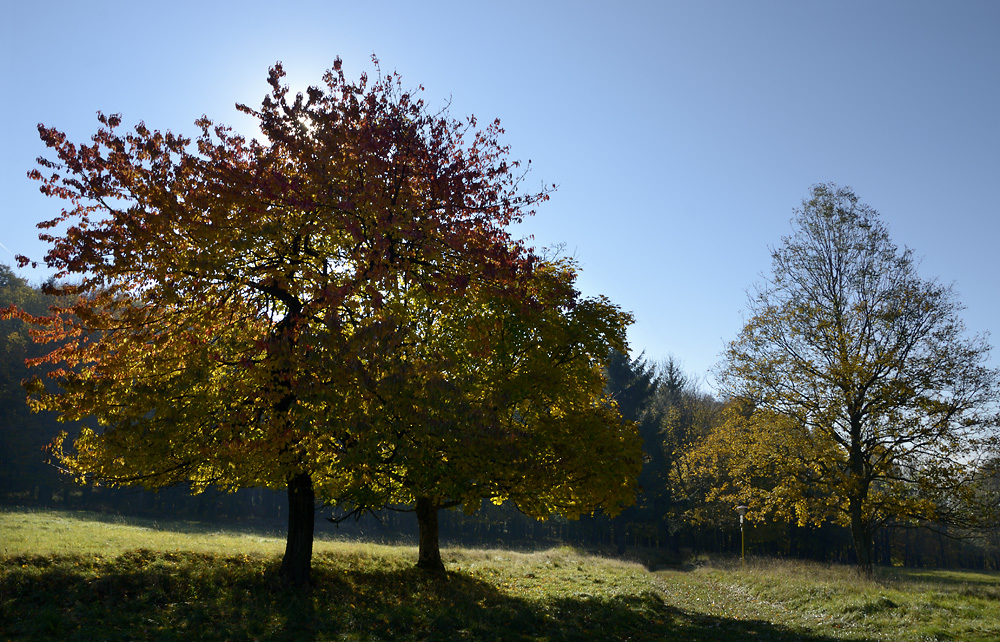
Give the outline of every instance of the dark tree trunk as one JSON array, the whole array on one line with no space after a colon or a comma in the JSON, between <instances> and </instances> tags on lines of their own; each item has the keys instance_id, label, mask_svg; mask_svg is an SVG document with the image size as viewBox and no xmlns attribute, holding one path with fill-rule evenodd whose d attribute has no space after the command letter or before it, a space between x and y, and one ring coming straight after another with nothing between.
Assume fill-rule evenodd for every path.
<instances>
[{"instance_id":1,"label":"dark tree trunk","mask_svg":"<svg viewBox=\"0 0 1000 642\"><path fill-rule=\"evenodd\" d=\"M430 498L418 497L416 501L416 512L419 529L419 549L417 567L435 573L444 573L445 569L440 555L438 513L440 506Z\"/></svg>"},{"instance_id":2,"label":"dark tree trunk","mask_svg":"<svg viewBox=\"0 0 1000 642\"><path fill-rule=\"evenodd\" d=\"M864 506L868 499L870 480L866 476L862 434L862 423L860 418L852 415L850 438L849 465L853 486L848 495L848 507L851 531L856 557L857 568L860 575L871 579L874 573L874 528L867 520L864 513Z\"/></svg>"},{"instance_id":3,"label":"dark tree trunk","mask_svg":"<svg viewBox=\"0 0 1000 642\"><path fill-rule=\"evenodd\" d=\"M300 472L289 480L288 491L288 504L289 508L286 547L279 573L283 580L297 587L308 587L310 580L310 573L315 517L314 492L310 475Z\"/></svg>"},{"instance_id":4,"label":"dark tree trunk","mask_svg":"<svg viewBox=\"0 0 1000 642\"><path fill-rule=\"evenodd\" d=\"M850 512L851 524L851 530L857 561L857 567L859 574L871 578L874 573L874 550L873 534L870 526L864 519L860 500L851 500Z\"/></svg>"}]
</instances>

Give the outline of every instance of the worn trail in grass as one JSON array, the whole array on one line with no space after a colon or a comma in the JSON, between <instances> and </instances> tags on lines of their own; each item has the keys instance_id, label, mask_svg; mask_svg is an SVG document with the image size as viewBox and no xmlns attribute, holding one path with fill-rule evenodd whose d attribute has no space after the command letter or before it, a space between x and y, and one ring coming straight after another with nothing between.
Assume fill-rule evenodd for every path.
<instances>
[{"instance_id":1,"label":"worn trail in grass","mask_svg":"<svg viewBox=\"0 0 1000 642\"><path fill-rule=\"evenodd\" d=\"M108 523L62 513L4 512L0 520L0 639L131 640L620 640L850 640L999 639L997 577L965 575L941 583L934 578L887 578L881 583L858 583L843 569L779 565L649 572L643 565L596 557L566 547L533 553L455 549L444 551L450 573L442 580L413 569L417 551L412 548L326 541L317 541L313 590L306 595L287 589L275 578L283 541L249 533L180 533L143 524ZM933 629L933 613L950 613L950 628Z\"/></svg>"},{"instance_id":2,"label":"worn trail in grass","mask_svg":"<svg viewBox=\"0 0 1000 642\"><path fill-rule=\"evenodd\" d=\"M771 621L808 628L813 631L849 639L853 636L887 640L1000 640L1000 574L952 570L908 569L878 569L875 580L863 580L848 569L819 564L758 560L741 567L706 570L706 575L772 610Z\"/></svg>"}]
</instances>

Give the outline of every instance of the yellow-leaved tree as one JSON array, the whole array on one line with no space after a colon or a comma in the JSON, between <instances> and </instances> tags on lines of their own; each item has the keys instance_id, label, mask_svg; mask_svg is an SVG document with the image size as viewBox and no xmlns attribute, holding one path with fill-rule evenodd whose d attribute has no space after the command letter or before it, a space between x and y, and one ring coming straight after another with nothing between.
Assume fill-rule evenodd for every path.
<instances>
[{"instance_id":1,"label":"yellow-leaved tree","mask_svg":"<svg viewBox=\"0 0 1000 642\"><path fill-rule=\"evenodd\" d=\"M873 566L873 536L876 529L894 519L973 523L978 512L973 490L981 458L995 448L997 435L998 370L987 365L990 347L983 336L968 336L959 317L960 308L950 287L920 277L910 249L898 250L875 210L861 203L850 189L827 184L815 186L794 219L794 232L772 251L773 273L751 293L748 319L738 338L729 344L719 378L722 392L742 406L695 456L705 465L729 461L713 492L728 501L749 502L807 523L833 519L850 527L860 571L871 574Z\"/></svg>"},{"instance_id":2,"label":"yellow-leaved tree","mask_svg":"<svg viewBox=\"0 0 1000 642\"><path fill-rule=\"evenodd\" d=\"M415 510L419 525L419 567L442 571L437 523L439 509L457 506L473 514L483 501L512 502L521 512L543 519L555 513L572 519L600 508L612 515L635 500L635 481L641 466L641 444L634 422L624 421L612 400L604 394L606 361L612 349L626 350L625 331L632 318L602 297L583 298L575 287L576 272L573 262L565 259L539 262L516 299L471 284L461 296L443 297L400 288L384 294L387 307L397 309L399 329L390 350L397 358L378 372L378 376L354 388L363 411L355 442L330 446L341 458L329 477L317 476L317 487L350 513L400 504Z\"/></svg>"}]
</instances>

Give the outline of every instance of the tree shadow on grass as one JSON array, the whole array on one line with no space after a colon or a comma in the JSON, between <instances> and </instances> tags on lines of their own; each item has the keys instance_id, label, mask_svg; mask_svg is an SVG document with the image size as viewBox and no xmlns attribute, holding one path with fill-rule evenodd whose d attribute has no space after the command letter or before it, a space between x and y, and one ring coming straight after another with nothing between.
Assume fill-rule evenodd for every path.
<instances>
[{"instance_id":1,"label":"tree shadow on grass","mask_svg":"<svg viewBox=\"0 0 1000 642\"><path fill-rule=\"evenodd\" d=\"M80 640L472 640L476 641L689 640L700 642L756 639L821 642L835 639L760 621L739 621L687 612L667 604L653 592L611 597L519 597L473 575L459 571L438 579L415 569L387 567L368 562L334 565L319 560L314 566L312 592L294 592L276 580L276 561L268 558L136 551L108 560L77 556L0 559L0 638Z\"/></svg>"}]
</instances>

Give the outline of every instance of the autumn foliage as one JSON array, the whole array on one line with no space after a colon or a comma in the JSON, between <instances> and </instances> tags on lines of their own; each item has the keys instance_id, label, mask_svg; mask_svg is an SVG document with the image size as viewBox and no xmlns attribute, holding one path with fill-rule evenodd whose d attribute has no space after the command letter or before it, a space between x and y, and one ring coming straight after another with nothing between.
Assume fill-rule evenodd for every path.
<instances>
[{"instance_id":1,"label":"autumn foliage","mask_svg":"<svg viewBox=\"0 0 1000 642\"><path fill-rule=\"evenodd\" d=\"M934 522L973 525L983 512L976 494L980 465L997 445L1000 371L988 365L990 347L984 336L969 336L960 318L961 307L950 287L920 277L912 251L895 246L877 212L861 202L849 188L817 184L796 214L793 233L772 251L773 274L757 287L749 302L751 315L738 337L729 344L720 375L721 390L742 405L709 441L688 454L693 467L718 481L711 494L730 502L749 503L758 515L772 514L805 524L831 520L850 526L859 568L869 575L873 569L873 534L884 525ZM711 470L728 471L718 477Z\"/></svg>"},{"instance_id":2,"label":"autumn foliage","mask_svg":"<svg viewBox=\"0 0 1000 642\"><path fill-rule=\"evenodd\" d=\"M66 202L60 215L39 225L51 247L44 260L61 281L51 289L74 299L44 318L6 309L36 326L36 340L53 348L35 363L55 367L51 380L30 382L30 402L70 420L94 417L98 426L52 446L56 461L80 480L156 488L171 485L289 488L292 515L283 573L294 582L307 582L314 498L364 509L429 497L438 507L456 502L473 511L479 498L513 499L534 515L560 510L572 515L628 502L639 455L632 429L602 397L601 361L612 347L622 349L629 317L605 300L580 298L571 266L543 260L506 230L549 196L521 189L526 168L509 159L498 120L480 129L475 117L460 121L433 113L391 73L349 83L338 60L320 87L289 97L280 63L269 73L270 92L259 109L237 106L259 123L262 137L249 139L202 116L196 140L139 125L124 131L122 116L99 114L100 127L89 145L76 145L55 129L39 125L40 137L55 155L30 174L47 194ZM574 449L592 447L586 462ZM592 446L607 443L607 458Z\"/></svg>"}]
</instances>

